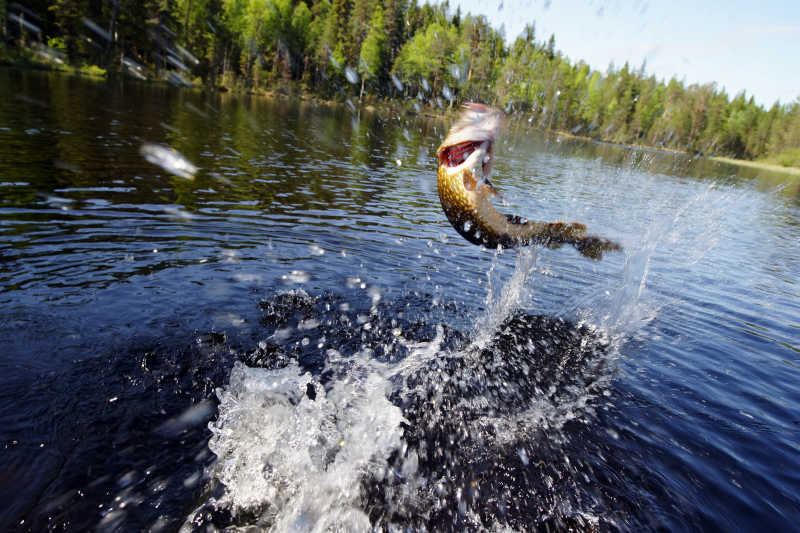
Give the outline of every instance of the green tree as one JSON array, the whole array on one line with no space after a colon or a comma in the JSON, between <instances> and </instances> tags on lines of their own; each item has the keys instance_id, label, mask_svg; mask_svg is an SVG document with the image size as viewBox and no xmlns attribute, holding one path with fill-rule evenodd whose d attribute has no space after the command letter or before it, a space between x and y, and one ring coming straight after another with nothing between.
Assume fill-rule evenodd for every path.
<instances>
[{"instance_id":1,"label":"green tree","mask_svg":"<svg viewBox=\"0 0 800 533\"><path fill-rule=\"evenodd\" d=\"M647 76L645 63L638 69L610 67L601 73L580 62L574 64L555 48L555 35L537 43L534 25L528 25L510 47L485 17L453 12L447 2L419 4L419 0L142 0L134 3L117 0L27 0L25 9L43 16L35 21L47 36L64 43L71 61L98 61L114 69L120 54L159 71L168 53L179 54L194 73L213 85L220 72L228 83L243 78L246 85L261 84L263 74L271 80L301 80L306 87L328 94L343 87L346 68L354 67L362 78L361 95L368 88L389 87L391 91L441 94L446 84L450 100L474 99L530 113L530 123L545 128L581 131L598 139L637 143L746 158L775 157L783 153L790 162L800 150L800 100L764 109L743 93L731 98L714 84L688 85L674 78L665 82ZM5 18L10 2L0 0L0 18ZM103 28L100 32L87 30L85 18ZM404 86L389 82L389 73L406 82ZM111 34L110 41L96 33ZM92 34L91 41L78 36Z\"/></svg>"},{"instance_id":2,"label":"green tree","mask_svg":"<svg viewBox=\"0 0 800 533\"><path fill-rule=\"evenodd\" d=\"M368 79L373 80L378 77L383 67L386 36L384 29L385 15L381 5L377 4L374 10L368 33L361 47L358 69L362 79L361 90L359 98L363 97L365 81Z\"/></svg>"},{"instance_id":3,"label":"green tree","mask_svg":"<svg viewBox=\"0 0 800 533\"><path fill-rule=\"evenodd\" d=\"M68 57L74 61L80 51L85 51L85 47L82 46L82 42L78 40L77 36L83 33L82 17L86 16L89 11L88 0L54 0L47 9L53 14L57 28L64 39L66 45Z\"/></svg>"},{"instance_id":4,"label":"green tree","mask_svg":"<svg viewBox=\"0 0 800 533\"><path fill-rule=\"evenodd\" d=\"M458 39L457 29L452 26L444 26L434 21L422 31L418 32L412 39L403 46L393 68L393 72L406 82L411 82L423 87L423 79L435 92L440 89L446 75L446 70L453 61L453 55Z\"/></svg>"},{"instance_id":5,"label":"green tree","mask_svg":"<svg viewBox=\"0 0 800 533\"><path fill-rule=\"evenodd\" d=\"M637 102L633 117L631 124L631 133L635 141L639 141L646 138L655 121L663 112L663 85L657 83L654 78L648 78L643 84L644 86Z\"/></svg>"},{"instance_id":6,"label":"green tree","mask_svg":"<svg viewBox=\"0 0 800 533\"><path fill-rule=\"evenodd\" d=\"M384 28L386 35L386 43L387 61L389 65L393 64L396 57L404 40L403 32L405 11L403 0L384 0L383 4L384 8Z\"/></svg>"},{"instance_id":7,"label":"green tree","mask_svg":"<svg viewBox=\"0 0 800 533\"><path fill-rule=\"evenodd\" d=\"M348 6L346 0L333 0L327 12L322 33L317 48L317 59L323 76L331 82L340 82L346 66L346 52L348 48L347 31Z\"/></svg>"},{"instance_id":8,"label":"green tree","mask_svg":"<svg viewBox=\"0 0 800 533\"><path fill-rule=\"evenodd\" d=\"M346 54L348 63L353 64L357 63L362 45L368 34L372 25L372 17L377 1L369 0L352 0L352 8L350 12L348 28L348 42L351 48Z\"/></svg>"}]
</instances>

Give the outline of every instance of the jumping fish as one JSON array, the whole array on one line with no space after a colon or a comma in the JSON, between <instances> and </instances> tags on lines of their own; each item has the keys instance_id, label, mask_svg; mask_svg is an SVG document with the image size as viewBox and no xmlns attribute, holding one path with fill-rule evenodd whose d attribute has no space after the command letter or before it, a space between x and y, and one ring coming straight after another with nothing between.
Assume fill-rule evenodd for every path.
<instances>
[{"instance_id":1,"label":"jumping fish","mask_svg":"<svg viewBox=\"0 0 800 533\"><path fill-rule=\"evenodd\" d=\"M448 219L458 233L471 243L489 248L508 248L536 244L552 247L569 244L575 247L582 255L594 259L601 259L604 251L620 251L622 246L612 241L586 234L586 227L583 223L543 222L532 222L515 215L505 215L497 211L489 198L501 196L488 179L491 170L493 155L493 145L499 134L505 115L499 110L477 103L468 103L437 151L438 161L438 188L441 204Z\"/></svg>"}]
</instances>

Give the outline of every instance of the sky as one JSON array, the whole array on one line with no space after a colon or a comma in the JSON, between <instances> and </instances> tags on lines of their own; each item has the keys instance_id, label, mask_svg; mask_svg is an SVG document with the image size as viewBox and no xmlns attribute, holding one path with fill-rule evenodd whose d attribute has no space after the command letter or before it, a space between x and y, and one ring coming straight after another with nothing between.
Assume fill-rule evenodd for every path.
<instances>
[{"instance_id":1,"label":"sky","mask_svg":"<svg viewBox=\"0 0 800 533\"><path fill-rule=\"evenodd\" d=\"M751 2L710 0L450 0L451 7L461 6L462 13L485 14L494 28L504 27L506 42L510 45L528 23L535 23L536 39L542 42L554 33L556 48L574 63L581 60L604 73L611 62L619 69L627 60L631 67L639 68L646 60L645 72L666 81L674 76L688 84L714 82L732 97L743 90L759 104L768 108L777 101L785 105L800 98L800 0L756 0Z\"/></svg>"}]
</instances>

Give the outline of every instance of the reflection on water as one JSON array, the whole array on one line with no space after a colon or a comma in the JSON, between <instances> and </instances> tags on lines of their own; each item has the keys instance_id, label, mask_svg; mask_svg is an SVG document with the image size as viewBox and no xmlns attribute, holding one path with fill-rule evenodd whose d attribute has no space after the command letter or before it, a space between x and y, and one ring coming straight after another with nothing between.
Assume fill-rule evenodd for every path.
<instances>
[{"instance_id":1,"label":"reflection on water","mask_svg":"<svg viewBox=\"0 0 800 533\"><path fill-rule=\"evenodd\" d=\"M392 110L371 111L292 100L269 100L137 84L98 83L75 77L0 69L0 322L3 341L0 422L3 446L0 523L3 529L120 530L245 527L300 530L395 528L454 530L507 527L516 530L788 529L800 516L797 440L800 414L798 315L800 212L796 182L770 174L676 155L543 136L515 119L498 149L493 180L508 201L501 209L541 220L578 220L622 243L626 252L587 262L572 249L490 252L464 242L447 223L436 196L434 151L448 127L445 120ZM144 159L141 148L170 146L197 168L191 180Z\"/></svg>"}]
</instances>

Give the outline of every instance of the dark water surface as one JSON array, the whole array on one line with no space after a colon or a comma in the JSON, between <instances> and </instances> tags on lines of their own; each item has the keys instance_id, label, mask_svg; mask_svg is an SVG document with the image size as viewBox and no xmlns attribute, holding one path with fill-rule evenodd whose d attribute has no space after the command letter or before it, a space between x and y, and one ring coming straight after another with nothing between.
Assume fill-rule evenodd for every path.
<instances>
[{"instance_id":1,"label":"dark water surface","mask_svg":"<svg viewBox=\"0 0 800 533\"><path fill-rule=\"evenodd\" d=\"M800 519L800 208L797 180L678 156L549 138L527 128L529 117L515 116L497 154L493 180L510 204L504 210L543 220L579 220L626 249L593 263L571 249L494 252L469 245L447 224L436 194L434 152L448 127L445 120L284 100L267 100L2 69L0 73L0 486L0 530L79 531L270 529L277 531L527 530L793 530ZM143 143L165 143L201 168L191 181L146 162L139 150Z\"/></svg>"}]
</instances>

